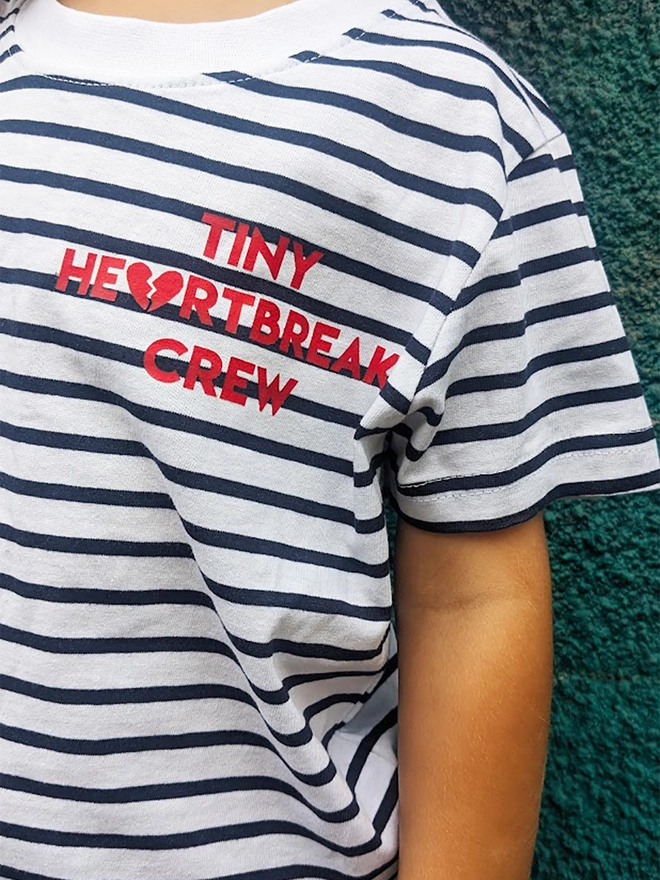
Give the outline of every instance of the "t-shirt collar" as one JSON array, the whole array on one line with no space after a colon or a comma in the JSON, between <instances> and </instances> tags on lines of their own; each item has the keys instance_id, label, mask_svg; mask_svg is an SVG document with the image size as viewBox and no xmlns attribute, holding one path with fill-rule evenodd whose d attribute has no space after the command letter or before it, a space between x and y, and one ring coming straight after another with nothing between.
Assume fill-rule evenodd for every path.
<instances>
[{"instance_id":1,"label":"t-shirt collar","mask_svg":"<svg viewBox=\"0 0 660 880\"><path fill-rule=\"evenodd\" d=\"M344 32L375 16L387 6L387 0L298 0L251 17L227 21L189 24L174 24L86 13L63 6L58 0L26 0L19 14L16 31L17 40L31 66L52 74L95 79L116 79L119 71L122 79L176 77L230 70L250 72L275 65L304 50L313 50L341 37Z\"/></svg>"}]
</instances>

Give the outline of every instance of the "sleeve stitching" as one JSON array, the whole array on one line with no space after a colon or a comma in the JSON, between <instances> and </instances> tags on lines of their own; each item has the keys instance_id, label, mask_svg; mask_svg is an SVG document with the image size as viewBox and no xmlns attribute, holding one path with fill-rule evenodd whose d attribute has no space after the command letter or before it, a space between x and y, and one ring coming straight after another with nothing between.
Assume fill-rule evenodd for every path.
<instances>
[{"instance_id":1,"label":"sleeve stitching","mask_svg":"<svg viewBox=\"0 0 660 880\"><path fill-rule=\"evenodd\" d=\"M434 496L416 497L413 502L424 504L435 503L438 496L447 497L469 496L474 497L482 495L487 495L514 489L518 479L514 483L489 489L477 490L468 489L445 492L437 492ZM638 447L617 450L600 450L566 453L557 457L557 459L565 459L569 458L624 455L630 455L639 451ZM483 476L483 474L467 474L458 476L444 477L413 484L398 485L399 490L418 488L440 482L443 480L469 478L476 476Z\"/></svg>"}]
</instances>

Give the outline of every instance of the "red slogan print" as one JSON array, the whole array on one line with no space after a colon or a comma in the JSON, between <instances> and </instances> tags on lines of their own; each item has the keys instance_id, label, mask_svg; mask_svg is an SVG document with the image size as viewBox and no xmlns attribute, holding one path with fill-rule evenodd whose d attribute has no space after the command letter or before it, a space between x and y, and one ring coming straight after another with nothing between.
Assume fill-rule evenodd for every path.
<instances>
[{"instance_id":1,"label":"red slogan print","mask_svg":"<svg viewBox=\"0 0 660 880\"><path fill-rule=\"evenodd\" d=\"M157 274L147 263L110 255L82 252L66 248L56 284L56 290L66 291L70 282L78 282L78 295L114 302L119 294L120 274L124 272L127 289L143 311L154 312L184 292L179 308L179 318L190 321L194 311L201 325L220 328L227 335L237 335L241 327L248 330L248 340L259 346L273 348L313 365L337 373L344 373L371 386L375 381L383 388L389 371L399 359L398 353L390 355L378 344L366 369L361 368L361 340L358 336L341 346L341 329L322 321L312 322L303 314L293 309L285 311L274 301L228 287L221 291L212 280L190 273L187 278L179 271L167 270ZM202 221L210 227L203 255L212 260L218 256L223 233L234 236L222 249L227 264L253 273L259 257L275 281L282 275L291 240L282 234L272 249L258 227L246 224L206 212ZM269 402L274 416L298 383L294 378L282 383L279 374L270 381L265 368L232 356L229 360L220 398L244 406L247 398L242 392L256 372L259 407L262 412ZM216 352L196 345L191 352L183 386L192 390L198 382L207 395L216 396L215 380L222 373L222 360ZM148 347L144 357L145 368L151 377L162 382L177 382L181 378L177 372L164 370L156 364L156 355L165 350L182 356L189 351L180 341L161 338ZM293 260L286 263L291 272L289 287L299 290L307 274L325 256L319 250L306 254L302 244L294 241L292 247ZM225 319L211 313L215 306L224 302Z\"/></svg>"},{"instance_id":2,"label":"red slogan print","mask_svg":"<svg viewBox=\"0 0 660 880\"><path fill-rule=\"evenodd\" d=\"M167 271L152 280L152 270L147 264L139 262L130 265L126 272L129 289L138 304L145 310L154 311L171 300L181 292L184 284L183 276L178 271Z\"/></svg>"},{"instance_id":3,"label":"red slogan print","mask_svg":"<svg viewBox=\"0 0 660 880\"><path fill-rule=\"evenodd\" d=\"M222 400L244 406L248 398L242 391L247 388L248 381L256 372L259 408L261 412L270 403L272 415L276 414L284 402L298 384L298 379L289 379L281 389L279 373L269 382L267 370L263 367L236 357L231 357L228 364L225 378L219 395ZM214 397L218 396L215 381L221 374L223 367L222 358L214 351L196 345L192 351L183 384L184 389L193 390L199 381L205 394ZM150 376L160 382L171 383L179 382L181 378L177 370L165 370L156 363L156 356L166 352L173 352L180 357L188 353L187 347L177 339L158 339L148 347L144 356L144 366Z\"/></svg>"}]
</instances>

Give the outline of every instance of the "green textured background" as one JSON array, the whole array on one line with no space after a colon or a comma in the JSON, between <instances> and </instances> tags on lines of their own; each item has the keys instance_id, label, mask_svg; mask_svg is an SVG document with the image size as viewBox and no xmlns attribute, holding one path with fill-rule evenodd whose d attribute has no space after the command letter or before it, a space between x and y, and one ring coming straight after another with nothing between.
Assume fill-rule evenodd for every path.
<instances>
[{"instance_id":1,"label":"green textured background","mask_svg":"<svg viewBox=\"0 0 660 880\"><path fill-rule=\"evenodd\" d=\"M658 536L660 532L660 495L649 494L557 502L545 513L553 572L555 611L555 688L550 749L533 877L537 880L655 880L660 877L658 732L660 681L658 665ZM659 411L658 340L660 278L658 196L660 173L657 90L660 49L655 0L446 0L441 4L452 18L491 45L541 92L564 123L574 152L587 207L601 255L613 288L655 424Z\"/></svg>"}]
</instances>

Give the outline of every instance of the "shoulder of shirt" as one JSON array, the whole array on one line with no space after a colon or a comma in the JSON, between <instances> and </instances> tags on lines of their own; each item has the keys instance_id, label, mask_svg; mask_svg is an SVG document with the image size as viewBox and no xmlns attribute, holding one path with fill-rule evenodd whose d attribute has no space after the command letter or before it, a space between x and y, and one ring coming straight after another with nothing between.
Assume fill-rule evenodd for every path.
<instances>
[{"instance_id":1,"label":"shoulder of shirt","mask_svg":"<svg viewBox=\"0 0 660 880\"><path fill-rule=\"evenodd\" d=\"M407 46L415 52L408 57L415 60L415 66L426 74L487 91L492 95L502 124L508 130L512 129L529 144L528 151L530 155L558 136L565 133L562 124L537 90L493 49L476 36L453 21L435 0L400 0L394 8L384 10L374 30L393 39L404 52Z\"/></svg>"},{"instance_id":2,"label":"shoulder of shirt","mask_svg":"<svg viewBox=\"0 0 660 880\"><path fill-rule=\"evenodd\" d=\"M25 0L0 0L0 62L4 62L10 60L12 56L20 51L16 41L14 24L20 8L23 4ZM6 73L3 77L4 69L7 65L0 63L0 81L6 78Z\"/></svg>"},{"instance_id":3,"label":"shoulder of shirt","mask_svg":"<svg viewBox=\"0 0 660 880\"><path fill-rule=\"evenodd\" d=\"M382 47L383 57L414 69L424 77L434 78L438 85L438 96L443 92L442 83L463 89L465 95L481 93L486 96L498 113L488 123L490 131L476 129L475 134L494 135L493 126L499 124L501 140L517 136L521 145L519 151L520 162L564 131L561 124L538 92L488 45L450 19L436 0L398 0L372 20L364 31L359 29L349 35L370 42L370 58L376 46ZM13 23L25 0L0 0L0 56L8 57L21 50L16 44ZM432 88L428 90L431 103L435 96ZM514 168L510 166L506 170L509 174ZM9 69L5 75L11 76Z\"/></svg>"}]
</instances>

